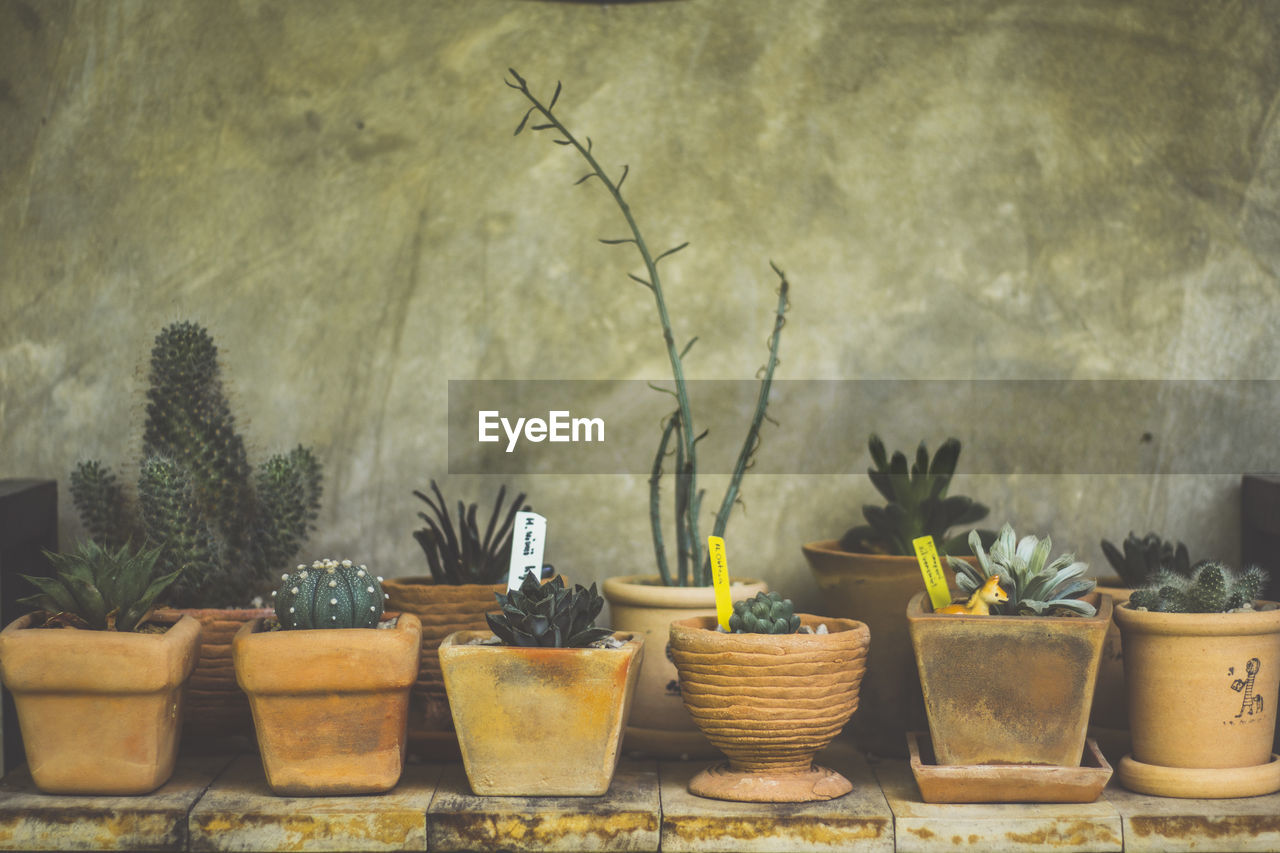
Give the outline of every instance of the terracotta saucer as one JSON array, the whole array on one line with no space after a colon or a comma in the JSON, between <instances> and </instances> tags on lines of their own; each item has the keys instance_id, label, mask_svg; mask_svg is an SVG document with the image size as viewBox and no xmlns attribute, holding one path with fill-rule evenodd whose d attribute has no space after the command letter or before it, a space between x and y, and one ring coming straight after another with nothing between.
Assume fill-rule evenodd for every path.
<instances>
[{"instance_id":1,"label":"terracotta saucer","mask_svg":"<svg viewBox=\"0 0 1280 853\"><path fill-rule=\"evenodd\" d=\"M1240 768L1176 768L1142 763L1127 755L1118 762L1118 779L1124 787L1139 793L1168 797L1193 798L1230 798L1266 795L1280 791L1280 756L1273 754L1269 762L1256 766Z\"/></svg>"},{"instance_id":2,"label":"terracotta saucer","mask_svg":"<svg viewBox=\"0 0 1280 853\"><path fill-rule=\"evenodd\" d=\"M996 765L936 765L929 734L924 732L907 732L907 739L911 768L924 802L931 803L1091 803L1097 799L1114 772L1093 739L1086 740L1081 766L1018 764Z\"/></svg>"},{"instance_id":3,"label":"terracotta saucer","mask_svg":"<svg viewBox=\"0 0 1280 853\"><path fill-rule=\"evenodd\" d=\"M837 772L814 764L808 771L786 772L735 771L725 762L705 769L693 777L688 786L689 793L699 796L724 800L750 802L808 802L833 799L852 791L852 783Z\"/></svg>"}]
</instances>

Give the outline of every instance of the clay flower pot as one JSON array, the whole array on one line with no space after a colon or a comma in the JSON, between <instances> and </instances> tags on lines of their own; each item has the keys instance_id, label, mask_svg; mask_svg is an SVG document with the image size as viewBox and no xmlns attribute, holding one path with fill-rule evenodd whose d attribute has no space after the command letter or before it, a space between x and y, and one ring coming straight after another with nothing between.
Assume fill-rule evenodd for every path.
<instances>
[{"instance_id":1,"label":"clay flower pot","mask_svg":"<svg viewBox=\"0 0 1280 853\"><path fill-rule=\"evenodd\" d=\"M13 693L32 779L37 788L46 793L95 795L146 794L166 782L173 771L181 729L184 685L192 672L200 649L200 623L189 617L177 618L163 634L65 629L31 629L35 617L28 613L0 631L0 674L6 687Z\"/></svg>"},{"instance_id":2,"label":"clay flower pot","mask_svg":"<svg viewBox=\"0 0 1280 853\"><path fill-rule=\"evenodd\" d=\"M1132 755L1122 758L1116 771L1124 786L1143 793L1179 797L1234 797L1262 795L1280 790L1280 761L1272 753L1280 679L1280 608L1241 613L1186 614L1137 611L1125 606L1114 610L1123 638L1125 674L1128 685ZM1258 606L1280 607L1273 602L1257 602Z\"/></svg>"},{"instance_id":3,"label":"clay flower pot","mask_svg":"<svg viewBox=\"0 0 1280 853\"><path fill-rule=\"evenodd\" d=\"M279 795L330 795L386 792L397 784L404 765L409 690L417 675L421 628L416 615L401 613L384 615L384 624L395 618L393 627L263 631L264 620L258 619L243 626L232 641L237 680L248 696L268 785Z\"/></svg>"},{"instance_id":4,"label":"clay flower pot","mask_svg":"<svg viewBox=\"0 0 1280 853\"><path fill-rule=\"evenodd\" d=\"M681 698L677 671L670 658L669 627L673 620L716 614L713 587L669 587L662 584L658 576L631 575L605 579L600 590L610 605L610 623L616 630L631 632L643 638L649 650L648 659L641 672L634 702L633 724L628 725L624 746L627 752L641 752L649 756L665 759L710 758L719 754L693 722ZM753 597L756 593L769 591L767 584L752 579L732 583L732 597L736 600Z\"/></svg>"},{"instance_id":5,"label":"clay flower pot","mask_svg":"<svg viewBox=\"0 0 1280 853\"><path fill-rule=\"evenodd\" d=\"M1095 593L1086 598L1098 608L1094 617L940 615L933 612L923 591L911 598L906 614L920 676L933 747L939 765L1036 764L1078 767L1083 756L1091 707L1103 645L1112 612L1111 598Z\"/></svg>"},{"instance_id":6,"label":"clay flower pot","mask_svg":"<svg viewBox=\"0 0 1280 853\"><path fill-rule=\"evenodd\" d=\"M471 644L471 640L491 638L490 630L454 632L441 643L438 652L467 777L474 793L481 796L598 796L607 793L621 752L622 737L643 659L644 639L624 632L612 635L624 643L623 648L538 648Z\"/></svg>"},{"instance_id":7,"label":"clay flower pot","mask_svg":"<svg viewBox=\"0 0 1280 853\"><path fill-rule=\"evenodd\" d=\"M869 643L869 629L861 622L800 614L804 626L826 624L829 634L733 634L716 631L716 616L676 620L670 627L671 651L679 673L684 704L701 731L730 761L698 773L689 784L690 792L703 797L752 802L802 802L831 799L849 792L853 786L841 775L813 764L813 756L831 742L858 707L858 691L864 673Z\"/></svg>"}]
</instances>

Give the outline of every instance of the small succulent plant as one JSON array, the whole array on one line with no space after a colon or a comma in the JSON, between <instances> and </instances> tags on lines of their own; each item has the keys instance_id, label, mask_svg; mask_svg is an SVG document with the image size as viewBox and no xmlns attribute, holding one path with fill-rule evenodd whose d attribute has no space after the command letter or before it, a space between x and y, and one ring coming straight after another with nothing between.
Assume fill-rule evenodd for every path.
<instances>
[{"instance_id":1,"label":"small succulent plant","mask_svg":"<svg viewBox=\"0 0 1280 853\"><path fill-rule=\"evenodd\" d=\"M1097 581L1084 577L1089 565L1076 560L1073 553L1064 554L1049 562L1052 543L1050 537L1038 538L1030 534L1019 541L1011 525L1005 524L987 554L976 529L969 534L969 543L980 564L977 568L965 561L950 557L949 562L956 575L959 586L970 594L979 589L989 576L997 573L1000 577L999 585L1008 594L1008 601L990 606L992 614L1037 615L1075 614L1093 617L1097 608L1079 598L1093 591Z\"/></svg>"},{"instance_id":2,"label":"small succulent plant","mask_svg":"<svg viewBox=\"0 0 1280 853\"><path fill-rule=\"evenodd\" d=\"M525 575L519 589L495 594L502 612L486 614L486 619L492 631L506 645L532 647L584 647L610 636L610 629L595 627L594 621L603 608L604 600L598 593L594 583L588 588L577 585L567 589L561 576L557 576L543 584L530 572Z\"/></svg>"},{"instance_id":3,"label":"small succulent plant","mask_svg":"<svg viewBox=\"0 0 1280 853\"><path fill-rule=\"evenodd\" d=\"M1125 585L1135 589L1144 585L1150 576L1161 571L1170 571L1183 576L1190 576L1191 564L1186 546L1181 542L1174 543L1163 539L1155 533L1149 533L1140 539L1131 531L1122 544L1123 552L1109 541L1101 540L1101 548L1111 565Z\"/></svg>"},{"instance_id":4,"label":"small succulent plant","mask_svg":"<svg viewBox=\"0 0 1280 853\"><path fill-rule=\"evenodd\" d=\"M1183 613L1212 613L1227 612L1247 607L1262 594L1269 580L1267 573L1254 565L1237 573L1220 562L1206 560L1197 563L1187 575L1165 570L1154 573L1143 587L1134 591L1129 600L1129 607L1156 612Z\"/></svg>"},{"instance_id":5,"label":"small succulent plant","mask_svg":"<svg viewBox=\"0 0 1280 853\"><path fill-rule=\"evenodd\" d=\"M273 595L277 619L282 629L357 628L372 628L377 625L383 612L385 595L381 586L382 578L374 576L364 565L357 565L350 560L323 559L314 561L310 566L301 563L293 572L283 574L281 586Z\"/></svg>"},{"instance_id":6,"label":"small succulent plant","mask_svg":"<svg viewBox=\"0 0 1280 853\"><path fill-rule=\"evenodd\" d=\"M457 526L448 511L448 503L433 480L430 485L436 500L416 489L413 493L433 510L434 518L423 511L417 514L427 525L412 534L424 551L432 577L437 584L493 584L505 581L509 567L514 519L518 512L531 509L524 503L525 493L518 494L509 505L504 518L502 510L506 487L501 486L482 538L476 516L477 503L466 507L462 501L457 502Z\"/></svg>"},{"instance_id":7,"label":"small succulent plant","mask_svg":"<svg viewBox=\"0 0 1280 853\"><path fill-rule=\"evenodd\" d=\"M730 633L793 634L799 632L801 625L800 615L795 614L791 599L784 599L776 592L758 592L753 598L733 603L733 612L729 620L729 629Z\"/></svg>"},{"instance_id":8,"label":"small succulent plant","mask_svg":"<svg viewBox=\"0 0 1280 853\"><path fill-rule=\"evenodd\" d=\"M931 535L942 554L960 554L965 546L964 533L948 538L948 532L953 526L974 524L987 516L989 508L967 497L947 494L961 452L961 443L956 438L948 438L930 459L926 445L922 440L917 449L915 459L909 470L906 454L896 450L890 459L882 439L873 434L869 440L869 449L875 468L868 468L868 475L876 489L889 501L885 506L863 505L863 515L867 523L849 529L840 540L840 548L846 552L909 555L914 553L913 540L925 535ZM980 531L983 543L990 543L995 536L988 531Z\"/></svg>"},{"instance_id":9,"label":"small succulent plant","mask_svg":"<svg viewBox=\"0 0 1280 853\"><path fill-rule=\"evenodd\" d=\"M114 550L105 548L88 539L73 552L60 554L44 553L55 569L54 577L23 577L41 592L19 600L19 604L46 612L46 625L68 625L99 630L136 631L151 610L157 598L176 581L180 573L176 571L156 577L156 565L161 553L161 548L134 550L129 542Z\"/></svg>"}]
</instances>

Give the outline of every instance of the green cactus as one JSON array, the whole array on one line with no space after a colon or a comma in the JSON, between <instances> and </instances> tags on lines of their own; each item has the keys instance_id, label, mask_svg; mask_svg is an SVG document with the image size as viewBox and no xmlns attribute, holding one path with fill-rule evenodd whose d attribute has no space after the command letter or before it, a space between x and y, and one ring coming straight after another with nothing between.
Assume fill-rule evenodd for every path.
<instances>
[{"instance_id":1,"label":"green cactus","mask_svg":"<svg viewBox=\"0 0 1280 853\"><path fill-rule=\"evenodd\" d=\"M255 595L265 594L272 572L283 570L294 558L318 514L322 469L310 450L300 446L287 454L273 456L254 474L222 388L216 347L205 329L191 322L168 325L157 335L151 356L150 383L136 506L132 505L110 470L96 461L80 462L71 474L71 489L76 509L94 541L111 548L140 535L161 548L159 562L162 572L182 572L169 594L176 606L234 606L248 604Z\"/></svg>"},{"instance_id":2,"label":"green cactus","mask_svg":"<svg viewBox=\"0 0 1280 853\"><path fill-rule=\"evenodd\" d=\"M385 596L381 586L381 578L371 574L365 565L356 565L350 560L323 559L315 561L309 566L301 564L292 572L283 574L280 587L273 594L276 617L282 629L372 628L377 625L383 612Z\"/></svg>"},{"instance_id":3,"label":"green cactus","mask_svg":"<svg viewBox=\"0 0 1280 853\"><path fill-rule=\"evenodd\" d=\"M46 624L67 624L99 630L136 631L151 609L157 597L177 579L178 572L157 576L158 548L135 551L129 543L113 550L89 540L81 543L75 552L59 554L45 553L56 571L53 577L22 577L38 589L40 593L19 600L18 604L49 613Z\"/></svg>"},{"instance_id":4,"label":"green cactus","mask_svg":"<svg viewBox=\"0 0 1280 853\"><path fill-rule=\"evenodd\" d=\"M598 594L595 582L588 589L576 584L572 589L566 588L562 577L556 576L544 585L529 571L525 576L518 590L495 594L502 613L485 614L490 630L506 645L532 647L584 647L610 636L610 629L594 627L594 621L603 608L604 598Z\"/></svg>"},{"instance_id":5,"label":"green cactus","mask_svg":"<svg viewBox=\"0 0 1280 853\"><path fill-rule=\"evenodd\" d=\"M1124 584L1135 589L1146 584L1150 575L1161 570L1169 570L1183 576L1189 575L1191 566L1187 548L1182 542L1173 543L1165 540L1155 533L1149 533L1140 539L1131 531L1122 544L1123 552L1107 540L1100 541L1102 551Z\"/></svg>"},{"instance_id":6,"label":"green cactus","mask_svg":"<svg viewBox=\"0 0 1280 853\"><path fill-rule=\"evenodd\" d=\"M1267 574L1255 565L1237 573L1220 562L1205 560L1196 564L1187 575L1167 570L1158 572L1150 576L1145 586L1132 592L1129 601L1129 608L1168 613L1208 613L1229 612L1246 606L1261 596L1269 580Z\"/></svg>"},{"instance_id":7,"label":"green cactus","mask_svg":"<svg viewBox=\"0 0 1280 853\"><path fill-rule=\"evenodd\" d=\"M793 602L789 599L784 599L776 592L758 592L754 598L733 602L733 612L729 620L729 632L735 633L780 634L795 634L801 629L801 618L794 613Z\"/></svg>"},{"instance_id":8,"label":"green cactus","mask_svg":"<svg viewBox=\"0 0 1280 853\"><path fill-rule=\"evenodd\" d=\"M1011 525L1005 523L988 553L984 550L978 530L970 531L969 543L980 564L976 568L966 561L948 557L961 589L971 594L979 588L991 574L1000 574L1000 586L1008 595L1007 602L992 605L991 613L1025 615L1052 615L1064 613L1091 616L1096 615L1096 607L1080 598L1094 590L1097 581L1083 577L1089 568L1085 562L1076 561L1074 553L1064 554L1049 562L1052 545L1050 537L1025 536L1019 541Z\"/></svg>"}]
</instances>

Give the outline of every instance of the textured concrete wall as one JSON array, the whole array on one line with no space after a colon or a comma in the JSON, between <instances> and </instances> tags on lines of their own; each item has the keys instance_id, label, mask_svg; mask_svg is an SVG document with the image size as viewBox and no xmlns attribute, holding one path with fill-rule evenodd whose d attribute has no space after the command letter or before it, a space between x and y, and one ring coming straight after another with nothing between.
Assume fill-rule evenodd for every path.
<instances>
[{"instance_id":1,"label":"textured concrete wall","mask_svg":"<svg viewBox=\"0 0 1280 853\"><path fill-rule=\"evenodd\" d=\"M456 495L489 495L494 480L445 476L446 381L451 378L665 378L669 372L648 294L624 278L634 259L593 239L622 227L599 187L572 187L581 166L548 139L510 136L523 108L501 77L513 65L543 93L564 80L559 110L610 165L631 164L630 201L655 244L694 243L666 268L666 285L679 337L701 336L688 365L695 378L750 378L761 363L775 287L768 259L785 267L795 287L779 378L1275 378L1280 264L1280 6L1273 2L911 3L694 0L610 5L512 0L429 2L0 2L0 476L56 476L63 486L63 540L78 535L64 480L75 459L94 455L131 468L139 450L146 352L162 324L187 317L206 324L220 343L235 407L256 458L300 441L316 446L327 468L326 502L312 552L360 555L392 576L421 571L411 490L437 477ZM1153 528L1185 538L1195 555L1237 556L1238 476L1011 476L963 476L957 485L1024 529L1042 531L1100 564L1099 539ZM734 570L762 576L810 606L817 597L798 550L801 542L840 534L874 493L864 476L748 478L746 512L728 530ZM578 579L652 570L643 476L531 476L518 483L553 523L551 559ZM1007 424L1007 436L959 436L972 445L1050 429L1065 436L1098 414L1085 410L1050 426L1029 417ZM812 442L865 442L780 413L765 453L789 430ZM941 422L928 434L886 434L891 445L935 444L955 430Z\"/></svg>"}]
</instances>

